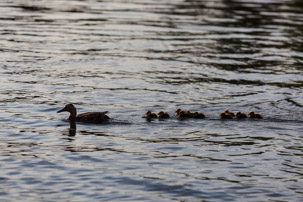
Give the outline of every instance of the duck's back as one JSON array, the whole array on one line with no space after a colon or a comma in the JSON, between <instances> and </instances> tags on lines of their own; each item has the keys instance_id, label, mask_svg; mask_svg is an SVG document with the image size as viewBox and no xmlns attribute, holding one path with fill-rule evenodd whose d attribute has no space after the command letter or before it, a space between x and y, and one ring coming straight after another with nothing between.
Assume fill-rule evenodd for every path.
<instances>
[{"instance_id":1,"label":"duck's back","mask_svg":"<svg viewBox=\"0 0 303 202\"><path fill-rule=\"evenodd\" d=\"M105 112L88 112L80 114L76 116L76 121L79 122L90 123L94 123L94 124L107 122L110 118L106 115L107 111Z\"/></svg>"}]
</instances>

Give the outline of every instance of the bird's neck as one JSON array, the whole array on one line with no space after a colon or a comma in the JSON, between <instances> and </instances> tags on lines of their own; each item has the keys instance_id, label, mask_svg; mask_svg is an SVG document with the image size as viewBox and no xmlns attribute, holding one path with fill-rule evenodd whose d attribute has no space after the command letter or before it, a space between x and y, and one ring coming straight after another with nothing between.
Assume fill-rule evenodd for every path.
<instances>
[{"instance_id":1,"label":"bird's neck","mask_svg":"<svg viewBox=\"0 0 303 202\"><path fill-rule=\"evenodd\" d=\"M75 110L71 111L70 110L70 115L68 119L70 121L75 122L76 120L77 111Z\"/></svg>"}]
</instances>

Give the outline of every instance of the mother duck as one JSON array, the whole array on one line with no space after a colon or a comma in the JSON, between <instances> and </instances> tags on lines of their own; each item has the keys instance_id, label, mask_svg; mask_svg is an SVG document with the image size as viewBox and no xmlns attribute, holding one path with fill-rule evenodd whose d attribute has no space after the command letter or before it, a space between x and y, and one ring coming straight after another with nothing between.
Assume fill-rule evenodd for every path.
<instances>
[{"instance_id":1,"label":"mother duck","mask_svg":"<svg viewBox=\"0 0 303 202\"><path fill-rule=\"evenodd\" d=\"M58 113L65 112L69 112L70 114L69 118L66 120L69 120L71 122L76 122L91 123L95 124L104 123L108 121L110 118L105 114L109 112L108 111L102 112L90 112L82 113L77 115L77 111L74 105L72 104L66 104L64 108L56 112Z\"/></svg>"}]
</instances>

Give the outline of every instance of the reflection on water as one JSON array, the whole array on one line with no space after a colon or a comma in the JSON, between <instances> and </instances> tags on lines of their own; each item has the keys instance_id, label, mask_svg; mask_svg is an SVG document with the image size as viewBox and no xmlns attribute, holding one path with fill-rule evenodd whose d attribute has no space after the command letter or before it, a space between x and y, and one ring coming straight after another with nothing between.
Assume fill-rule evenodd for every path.
<instances>
[{"instance_id":1,"label":"reflection on water","mask_svg":"<svg viewBox=\"0 0 303 202\"><path fill-rule=\"evenodd\" d=\"M32 200L62 201L123 200L158 200L162 201L179 200L194 200L263 201L267 200L302 201L302 136L303 42L303 3L297 0L262 1L248 0L216 0L195 1L189 0L165 1L78 1L74 0L34 1L11 1L5 0L0 3L1 84L0 113L1 154L0 198L5 201ZM65 115L57 114L58 109L67 103L74 103L80 111L109 111L113 120L108 124L72 124L63 120ZM265 116L263 120L219 120L219 112L226 110L247 112L253 110ZM173 116L177 108L203 112L207 118L202 120L180 120ZM147 110L169 112L171 119L147 121L142 117Z\"/></svg>"},{"instance_id":2,"label":"reflection on water","mask_svg":"<svg viewBox=\"0 0 303 202\"><path fill-rule=\"evenodd\" d=\"M70 126L68 130L68 136L72 136L72 137L76 135L76 123L74 122L70 122Z\"/></svg>"}]
</instances>

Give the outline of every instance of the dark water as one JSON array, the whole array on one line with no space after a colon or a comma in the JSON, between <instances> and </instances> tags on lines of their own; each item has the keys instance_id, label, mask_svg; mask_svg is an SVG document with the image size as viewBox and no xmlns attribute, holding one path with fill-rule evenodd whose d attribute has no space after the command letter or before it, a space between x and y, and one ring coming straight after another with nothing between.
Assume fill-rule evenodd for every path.
<instances>
[{"instance_id":1,"label":"dark water","mask_svg":"<svg viewBox=\"0 0 303 202\"><path fill-rule=\"evenodd\" d=\"M128 1L74 0L32 1L2 0L0 4L0 47L1 51L0 86L0 197L1 201L122 201L173 201L303 201L303 99L303 3L299 0L211 0L200 1L180 0L170 1L142 0ZM77 130L70 130L68 122L62 120L69 115L55 113L67 103L74 103L80 112L91 111L110 111L110 115L114 120L108 124L100 125L77 124ZM177 108L204 112L207 118L203 120L180 120L173 118L168 120L147 122L141 116L148 110L156 111L164 110L173 115ZM253 110L265 116L263 120L218 121L219 113L225 109L247 112Z\"/></svg>"}]
</instances>

